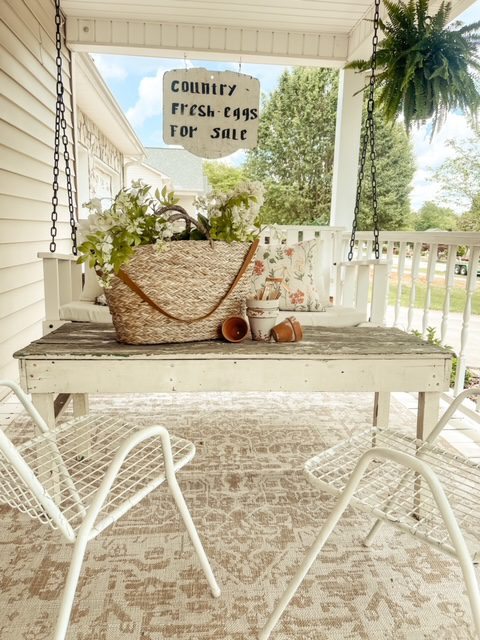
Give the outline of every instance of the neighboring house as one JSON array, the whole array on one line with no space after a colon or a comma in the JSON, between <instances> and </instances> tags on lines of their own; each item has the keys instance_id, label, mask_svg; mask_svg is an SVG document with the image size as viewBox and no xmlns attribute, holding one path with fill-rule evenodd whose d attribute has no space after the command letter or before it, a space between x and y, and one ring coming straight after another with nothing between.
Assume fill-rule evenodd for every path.
<instances>
[{"instance_id":1,"label":"neighboring house","mask_svg":"<svg viewBox=\"0 0 480 640\"><path fill-rule=\"evenodd\" d=\"M141 180L146 184L151 186L153 193L157 188L161 191L165 185L168 191L172 191L174 188L171 178L167 175L156 169L145 162L134 162L126 166L126 178L125 182L126 186L129 186L133 180Z\"/></svg>"},{"instance_id":2,"label":"neighboring house","mask_svg":"<svg viewBox=\"0 0 480 640\"><path fill-rule=\"evenodd\" d=\"M0 150L0 378L17 378L18 366L11 354L42 335L42 321L45 315L42 264L36 254L49 251L51 225L56 69L54 6L52 2L20 2L9 0L2 2L2 65L0 70L2 91L2 116ZM124 168L126 163L143 159L143 148L88 55L81 53L72 54L64 45L62 52L65 90L65 110L72 174L79 204L94 196L111 197L124 183ZM56 243L58 253L71 253L70 228L64 174L63 149L61 149L59 202Z\"/></svg>"},{"instance_id":3,"label":"neighboring house","mask_svg":"<svg viewBox=\"0 0 480 640\"><path fill-rule=\"evenodd\" d=\"M185 208L190 214L194 213L193 200L198 196L204 195L208 190L208 182L204 170L204 162L202 158L198 157L183 149L177 148L162 148L146 147L145 150L146 155L145 164L166 175L170 178L176 195L179 199L179 205Z\"/></svg>"},{"instance_id":4,"label":"neighboring house","mask_svg":"<svg viewBox=\"0 0 480 640\"><path fill-rule=\"evenodd\" d=\"M74 58L75 68L74 94L77 108L76 147L78 176L77 181L79 212L79 218L85 217L90 212L81 206L93 197L102 198L104 206L108 206L112 198L127 182L126 173L127 167L142 160L144 156L143 146L97 69L91 57L87 54L76 54Z\"/></svg>"}]
</instances>

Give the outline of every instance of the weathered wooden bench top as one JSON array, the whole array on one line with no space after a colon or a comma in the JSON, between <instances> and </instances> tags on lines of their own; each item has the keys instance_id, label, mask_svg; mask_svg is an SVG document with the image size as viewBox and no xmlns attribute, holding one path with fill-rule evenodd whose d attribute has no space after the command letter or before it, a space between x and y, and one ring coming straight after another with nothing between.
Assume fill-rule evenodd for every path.
<instances>
[{"instance_id":1,"label":"weathered wooden bench top","mask_svg":"<svg viewBox=\"0 0 480 640\"><path fill-rule=\"evenodd\" d=\"M452 356L448 350L424 341L413 335L394 328L374 327L329 328L317 327L304 327L304 341L295 343L265 343L246 340L240 343L228 343L221 340L211 341L153 345L127 345L116 342L114 329L109 325L90 323L68 323L48 334L15 353L14 357L20 359L83 359L87 357L106 359L112 358L153 359L261 359L269 358L276 359L365 359L392 358L405 359L424 356L429 358L450 360Z\"/></svg>"}]
</instances>

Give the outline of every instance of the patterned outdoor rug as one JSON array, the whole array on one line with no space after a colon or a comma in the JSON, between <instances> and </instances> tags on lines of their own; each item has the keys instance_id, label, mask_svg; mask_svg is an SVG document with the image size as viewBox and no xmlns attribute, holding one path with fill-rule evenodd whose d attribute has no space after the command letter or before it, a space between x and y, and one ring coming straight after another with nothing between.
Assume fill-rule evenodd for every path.
<instances>
[{"instance_id":1,"label":"patterned outdoor rug","mask_svg":"<svg viewBox=\"0 0 480 640\"><path fill-rule=\"evenodd\" d=\"M194 461L178 474L180 484L222 590L221 598L213 599L169 495L163 486L91 544L76 596L68 637L77 640L253 640L335 501L311 487L302 474L302 463L316 452L369 425L373 398L367 394L254 394L250 393L91 397L91 412L119 412L142 424L164 423L173 432L192 440L198 449ZM365 515L348 510L274 632L271 640L456 639L474 638L467 600L457 562L385 526L369 550L360 544L372 521ZM0 510L0 639L5 640L43 640L51 637L71 551L54 532L3 506ZM415 419L394 401L392 424L413 431ZM24 436L32 427L26 417L20 415L8 432Z\"/></svg>"}]
</instances>

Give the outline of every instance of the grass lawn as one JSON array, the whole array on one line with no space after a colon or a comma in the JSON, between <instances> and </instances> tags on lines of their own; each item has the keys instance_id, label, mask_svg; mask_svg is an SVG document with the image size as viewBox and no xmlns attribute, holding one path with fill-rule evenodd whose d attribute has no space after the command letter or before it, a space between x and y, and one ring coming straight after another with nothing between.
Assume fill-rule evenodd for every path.
<instances>
[{"instance_id":1,"label":"grass lawn","mask_svg":"<svg viewBox=\"0 0 480 640\"><path fill-rule=\"evenodd\" d=\"M454 287L451 292L450 303L450 312L456 312L463 313L466 297L466 293L464 289L459 287ZM430 309L443 311L445 292L445 288L433 286L431 290L431 298ZM416 284L416 296L414 308L424 308L425 299L427 287L424 283L420 282ZM409 307L410 297L411 286L404 284L402 288L401 302L401 306ZM472 314L480 314L480 290L478 287L472 298ZM389 304L393 306L396 302L397 282L390 282L389 299Z\"/></svg>"}]
</instances>

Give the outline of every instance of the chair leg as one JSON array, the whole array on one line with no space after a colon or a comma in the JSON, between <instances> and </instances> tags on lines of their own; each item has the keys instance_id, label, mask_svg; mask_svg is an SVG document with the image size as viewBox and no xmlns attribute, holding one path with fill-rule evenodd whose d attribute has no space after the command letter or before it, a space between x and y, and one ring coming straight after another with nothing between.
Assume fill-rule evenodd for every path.
<instances>
[{"instance_id":1,"label":"chair leg","mask_svg":"<svg viewBox=\"0 0 480 640\"><path fill-rule=\"evenodd\" d=\"M328 517L317 538L308 551L295 575L288 585L280 600L263 628L258 635L259 640L268 640L273 629L279 620L281 616L320 552L349 503L359 481L355 477L353 482L349 481L335 507Z\"/></svg>"},{"instance_id":2,"label":"chair leg","mask_svg":"<svg viewBox=\"0 0 480 640\"><path fill-rule=\"evenodd\" d=\"M375 538L379 531L385 523L382 519L377 519L367 535L363 542L364 546L369 547L373 542ZM398 486L397 492L403 490L410 477L412 473L410 469L407 472L403 474ZM393 494L387 502L385 508L388 508L391 504L394 498L395 494Z\"/></svg>"},{"instance_id":3,"label":"chair leg","mask_svg":"<svg viewBox=\"0 0 480 640\"><path fill-rule=\"evenodd\" d=\"M221 593L220 588L216 580L212 570L210 564L199 537L175 475L172 477L168 478L168 484L185 525L189 536L196 552L201 566L210 587L211 592L214 597L219 597Z\"/></svg>"},{"instance_id":4,"label":"chair leg","mask_svg":"<svg viewBox=\"0 0 480 640\"><path fill-rule=\"evenodd\" d=\"M71 561L62 597L54 638L54 640L64 640L67 630L70 618L74 598L83 561L87 544L87 540L82 538L77 538L74 547Z\"/></svg>"},{"instance_id":5,"label":"chair leg","mask_svg":"<svg viewBox=\"0 0 480 640\"><path fill-rule=\"evenodd\" d=\"M469 557L466 559L458 555L459 562L461 567L466 586L473 619L476 631L477 637L480 638L480 594L473 563Z\"/></svg>"},{"instance_id":6,"label":"chair leg","mask_svg":"<svg viewBox=\"0 0 480 640\"><path fill-rule=\"evenodd\" d=\"M374 539L382 526L383 526L384 522L380 519L377 519L376 521L370 530L363 542L364 546L369 547L373 543Z\"/></svg>"},{"instance_id":7,"label":"chair leg","mask_svg":"<svg viewBox=\"0 0 480 640\"><path fill-rule=\"evenodd\" d=\"M469 551L454 514L446 497L442 496L438 496L434 494L438 507L450 536L451 541L461 568L468 596L477 637L480 638L480 592L473 562Z\"/></svg>"}]
</instances>

